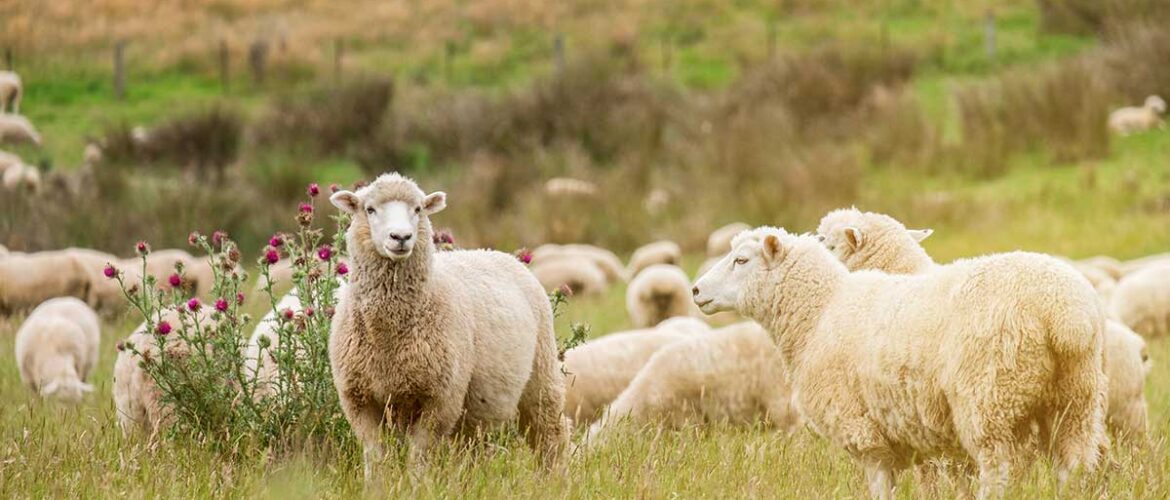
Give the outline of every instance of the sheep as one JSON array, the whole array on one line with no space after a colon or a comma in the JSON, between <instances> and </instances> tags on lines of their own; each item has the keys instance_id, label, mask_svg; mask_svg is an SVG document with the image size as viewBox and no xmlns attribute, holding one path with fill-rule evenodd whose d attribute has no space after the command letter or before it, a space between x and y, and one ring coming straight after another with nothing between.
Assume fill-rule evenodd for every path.
<instances>
[{"instance_id":1,"label":"sheep","mask_svg":"<svg viewBox=\"0 0 1170 500\"><path fill-rule=\"evenodd\" d=\"M102 144L91 140L92 141L87 142L83 150L83 164L93 167L101 164L104 158L103 148Z\"/></svg>"},{"instance_id":2,"label":"sheep","mask_svg":"<svg viewBox=\"0 0 1170 500\"><path fill-rule=\"evenodd\" d=\"M1104 357L1104 367L1109 380L1107 420L1109 429L1119 436L1126 437L1144 437L1148 435L1148 407L1144 392L1145 382L1151 368L1151 364L1144 339L1122 323L1111 320L1106 323Z\"/></svg>"},{"instance_id":3,"label":"sheep","mask_svg":"<svg viewBox=\"0 0 1170 500\"><path fill-rule=\"evenodd\" d=\"M85 269L78 260L67 252L57 251L28 254L9 254L0 260L0 316L31 309L49 299L57 297L72 297L83 299L87 298L89 283Z\"/></svg>"},{"instance_id":4,"label":"sheep","mask_svg":"<svg viewBox=\"0 0 1170 500\"><path fill-rule=\"evenodd\" d=\"M41 188L41 176L39 170L34 167L22 164L9 165L3 172L2 181L4 189L10 192L23 191L27 193L38 193Z\"/></svg>"},{"instance_id":5,"label":"sheep","mask_svg":"<svg viewBox=\"0 0 1170 500\"><path fill-rule=\"evenodd\" d=\"M712 232L709 236L707 242L707 257L712 258L720 257L731 251L731 242L734 237L741 232L752 228L745 223L739 222L735 222L721 227Z\"/></svg>"},{"instance_id":6,"label":"sheep","mask_svg":"<svg viewBox=\"0 0 1170 500\"><path fill-rule=\"evenodd\" d=\"M604 272L591 261L581 258L564 257L553 260L548 260L533 264L529 269L546 291L556 290L562 286L568 286L575 295L590 296L599 295L607 289L607 282Z\"/></svg>"},{"instance_id":7,"label":"sheep","mask_svg":"<svg viewBox=\"0 0 1170 500\"><path fill-rule=\"evenodd\" d=\"M1111 130L1123 136L1142 131L1149 130L1163 124L1160 116L1166 112L1166 103L1160 96L1150 95L1141 107L1123 107L1112 112L1108 119L1108 125Z\"/></svg>"},{"instance_id":8,"label":"sheep","mask_svg":"<svg viewBox=\"0 0 1170 500\"><path fill-rule=\"evenodd\" d=\"M274 291L290 286L292 282L294 270L291 261L286 260L282 260L270 266L268 272L268 278L261 274L255 287L255 293L261 293L268 287L270 282Z\"/></svg>"},{"instance_id":9,"label":"sheep","mask_svg":"<svg viewBox=\"0 0 1170 500\"><path fill-rule=\"evenodd\" d=\"M890 274L915 274L927 271L935 267L935 263L919 243L931 235L933 231L929 229L914 230L908 229L900 222L886 215L862 211L852 208L832 211L822 218L817 229L817 234L829 251L851 270L864 269L879 269Z\"/></svg>"},{"instance_id":10,"label":"sheep","mask_svg":"<svg viewBox=\"0 0 1170 500\"><path fill-rule=\"evenodd\" d=\"M1170 263L1147 266L1126 276L1120 281L1112 292L1109 304L1109 314L1147 339L1165 336L1170 330Z\"/></svg>"},{"instance_id":11,"label":"sheep","mask_svg":"<svg viewBox=\"0 0 1170 500\"><path fill-rule=\"evenodd\" d=\"M100 324L96 315L87 305L78 299L69 296L46 301L33 310L17 332L15 343L16 361L22 382L35 393L44 398L55 398L74 403L80 401L84 395L93 391L93 386L86 382L97 363L99 356Z\"/></svg>"},{"instance_id":12,"label":"sheep","mask_svg":"<svg viewBox=\"0 0 1170 500\"><path fill-rule=\"evenodd\" d=\"M38 146L42 144L42 140L40 135L30 121L22 115L0 114L0 143L18 144L31 143Z\"/></svg>"},{"instance_id":13,"label":"sheep","mask_svg":"<svg viewBox=\"0 0 1170 500\"><path fill-rule=\"evenodd\" d=\"M564 414L578 425L587 424L601 416L601 410L619 395L657 350L674 342L711 331L709 327L701 321L693 318L672 318L654 327L615 333L596 339L566 351L564 355L563 368L567 375Z\"/></svg>"},{"instance_id":14,"label":"sheep","mask_svg":"<svg viewBox=\"0 0 1170 500\"><path fill-rule=\"evenodd\" d=\"M611 251L591 245L583 244L567 244L563 245L545 244L533 250L531 255L533 264L541 264L547 261L563 257L571 257L588 259L604 272L607 282L614 283L626 280L625 268L620 259Z\"/></svg>"},{"instance_id":15,"label":"sheep","mask_svg":"<svg viewBox=\"0 0 1170 500\"><path fill-rule=\"evenodd\" d=\"M591 182L573 178L560 177L549 179L545 184L545 194L551 197L592 197L596 195L598 190L596 185Z\"/></svg>"},{"instance_id":16,"label":"sheep","mask_svg":"<svg viewBox=\"0 0 1170 500\"><path fill-rule=\"evenodd\" d=\"M23 160L17 155L0 150L0 174L2 174L9 168L15 166L23 165Z\"/></svg>"},{"instance_id":17,"label":"sheep","mask_svg":"<svg viewBox=\"0 0 1170 500\"><path fill-rule=\"evenodd\" d=\"M796 429L800 418L791 404L791 392L785 380L780 353L764 328L753 322L742 322L687 339L674 342L658 350L608 408L601 419L591 426L584 440L584 446L596 446L606 429L619 420L627 419L636 423L653 422L676 428L689 424L707 422L751 423L759 421L790 434Z\"/></svg>"},{"instance_id":18,"label":"sheep","mask_svg":"<svg viewBox=\"0 0 1170 500\"><path fill-rule=\"evenodd\" d=\"M300 312L302 308L301 301L294 290L286 295L277 303L275 307L264 316L257 325L245 348L245 375L257 381L253 397L260 399L276 393L276 388L274 383L278 376L276 363L272 357L273 349L279 344L279 337L277 331L278 322L276 316L285 310Z\"/></svg>"},{"instance_id":19,"label":"sheep","mask_svg":"<svg viewBox=\"0 0 1170 500\"><path fill-rule=\"evenodd\" d=\"M1170 253L1160 253L1126 261L1120 264L1120 269L1121 275L1118 280L1141 269L1155 265L1170 264Z\"/></svg>"},{"instance_id":20,"label":"sheep","mask_svg":"<svg viewBox=\"0 0 1170 500\"><path fill-rule=\"evenodd\" d=\"M626 308L634 328L650 328L671 317L691 315L693 305L690 298L690 280L683 270L674 265L656 264L646 268L631 281L626 293Z\"/></svg>"},{"instance_id":21,"label":"sheep","mask_svg":"<svg viewBox=\"0 0 1170 500\"><path fill-rule=\"evenodd\" d=\"M697 281L693 290L696 304L707 314L732 308L767 327L780 349L797 407L813 429L849 453L863 466L872 497L890 498L897 472L921 460L949 457L972 460L978 468L979 498L1003 494L1011 468L1023 460L1025 448L1051 450L1061 484L1077 468L1095 469L1107 444L1104 428L1106 377L1101 367L1105 311L1086 280L1066 265L1049 256L1017 252L957 261L922 275L906 276L870 271L850 272L814 235L792 236L779 228L762 227L736 236L731 253ZM1043 441L1027 441L1033 423L1039 423Z\"/></svg>"},{"instance_id":22,"label":"sheep","mask_svg":"<svg viewBox=\"0 0 1170 500\"><path fill-rule=\"evenodd\" d=\"M484 250L435 251L429 217L446 208L446 193L424 194L414 181L394 173L382 175L356 192L339 191L331 196L331 203L354 218L345 235L352 265L349 286L341 293L331 325L329 356L343 411L363 447L364 476L370 480L374 466L383 456L381 437L384 421L407 439L409 461L418 471L435 442L458 429L473 430L517 420L527 441L548 468L558 466L568 441L568 421L563 417L564 381L558 361L551 306L541 285L513 255Z\"/></svg>"},{"instance_id":23,"label":"sheep","mask_svg":"<svg viewBox=\"0 0 1170 500\"><path fill-rule=\"evenodd\" d=\"M2 245L0 245L0 257L6 256L10 254L10 252L6 246Z\"/></svg>"},{"instance_id":24,"label":"sheep","mask_svg":"<svg viewBox=\"0 0 1170 500\"><path fill-rule=\"evenodd\" d=\"M669 204L671 200L671 196L669 192L661 188L657 188L650 191L645 198L642 205L644 210L650 215L655 216L662 214Z\"/></svg>"},{"instance_id":25,"label":"sheep","mask_svg":"<svg viewBox=\"0 0 1170 500\"><path fill-rule=\"evenodd\" d=\"M897 220L883 214L865 213L853 210L833 212L832 224L821 224L818 233L827 245L839 245L844 238L844 233L852 228L856 238L874 247L905 253L910 257L906 258L886 252L868 252L870 259L849 252L836 254L850 271L873 270L896 274L918 274L935 269L935 262L920 248L916 249L921 235L918 231L905 229ZM1145 342L1121 323L1108 319L1104 334L1105 349L1103 353L1104 370L1109 379L1107 412L1108 428L1119 434L1145 434L1145 412L1146 404L1143 391L1146 370L1143 366ZM1098 293L1108 293L1103 287L1113 282L1108 274L1096 267L1086 264L1062 259L1086 276ZM1100 286L1090 276L1099 277L1103 282ZM914 266L906 266L907 261L919 263ZM916 267L918 271L906 271Z\"/></svg>"},{"instance_id":26,"label":"sheep","mask_svg":"<svg viewBox=\"0 0 1170 500\"><path fill-rule=\"evenodd\" d=\"M125 437L136 431L141 431L152 438L171 424L173 418L168 408L163 404L162 393L150 375L140 363L158 359L162 353L160 343L166 350L166 356L181 357L189 354L189 347L177 334L161 335L149 330L147 322L143 322L123 341L118 344L118 352L113 369L113 388L112 393L119 425ZM174 310L163 310L158 322L165 322L174 328L208 321L209 315L206 308L195 312L181 312ZM131 347L143 355L135 354Z\"/></svg>"},{"instance_id":27,"label":"sheep","mask_svg":"<svg viewBox=\"0 0 1170 500\"><path fill-rule=\"evenodd\" d=\"M681 248L676 243L666 240L662 240L645 245L635 250L627 266L626 276L632 279L645 268L655 264L663 264L680 265L682 256Z\"/></svg>"},{"instance_id":28,"label":"sheep","mask_svg":"<svg viewBox=\"0 0 1170 500\"><path fill-rule=\"evenodd\" d=\"M19 114L23 91L23 87L21 79L17 73L10 71L0 71L0 113L8 113Z\"/></svg>"},{"instance_id":29,"label":"sheep","mask_svg":"<svg viewBox=\"0 0 1170 500\"><path fill-rule=\"evenodd\" d=\"M1079 266L1085 266L1095 268L1105 273L1113 280L1118 280L1123 276L1122 263L1115 258L1103 255L1092 256L1075 262Z\"/></svg>"}]
</instances>

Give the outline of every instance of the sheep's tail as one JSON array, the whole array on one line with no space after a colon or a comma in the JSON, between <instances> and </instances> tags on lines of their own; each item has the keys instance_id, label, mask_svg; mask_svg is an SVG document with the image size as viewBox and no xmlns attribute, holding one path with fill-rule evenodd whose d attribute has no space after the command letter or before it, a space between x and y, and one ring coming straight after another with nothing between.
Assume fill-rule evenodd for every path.
<instances>
[{"instance_id":1,"label":"sheep's tail","mask_svg":"<svg viewBox=\"0 0 1170 500\"><path fill-rule=\"evenodd\" d=\"M1079 467L1094 470L1109 446L1104 424L1107 383L1102 364L1105 318L1103 307L1085 284L1086 298L1070 293L1067 307L1054 310L1060 315L1049 317L1047 341L1054 355L1056 370L1052 403L1053 416L1051 432L1053 453L1062 481L1072 471Z\"/></svg>"},{"instance_id":2,"label":"sheep's tail","mask_svg":"<svg viewBox=\"0 0 1170 500\"><path fill-rule=\"evenodd\" d=\"M538 326L536 348L531 375L522 393L519 408L519 423L529 445L540 457L544 465L550 469L561 466L569 440L570 426L568 419L563 414L565 386L564 377L558 357L558 348L553 325L552 311L547 300L541 295L542 306Z\"/></svg>"}]
</instances>

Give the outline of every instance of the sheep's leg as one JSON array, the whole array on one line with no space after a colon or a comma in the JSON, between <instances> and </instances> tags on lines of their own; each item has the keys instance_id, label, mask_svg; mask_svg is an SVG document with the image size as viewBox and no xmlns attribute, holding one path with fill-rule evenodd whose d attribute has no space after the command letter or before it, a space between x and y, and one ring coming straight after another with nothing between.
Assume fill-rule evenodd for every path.
<instances>
[{"instance_id":1,"label":"sheep's leg","mask_svg":"<svg viewBox=\"0 0 1170 500\"><path fill-rule=\"evenodd\" d=\"M1105 394L1099 389L1106 386L1100 367L1100 357L1085 356L1065 363L1063 376L1056 381L1056 408L1059 421L1053 428L1053 447L1060 483L1064 484L1070 474L1080 466L1091 470L1095 469L1103 452L1108 449L1108 440L1104 430Z\"/></svg>"},{"instance_id":2,"label":"sheep's leg","mask_svg":"<svg viewBox=\"0 0 1170 500\"><path fill-rule=\"evenodd\" d=\"M888 465L877 461L864 463L864 469L871 499L884 500L893 499L894 487L895 471Z\"/></svg>"},{"instance_id":3,"label":"sheep's leg","mask_svg":"<svg viewBox=\"0 0 1170 500\"><path fill-rule=\"evenodd\" d=\"M560 463L569 439L569 422L563 415L564 401L564 376L557 361L557 348L550 317L544 330L538 335L533 371L522 393L518 408L520 429L524 433L527 443L540 457L543 465L550 469L556 468Z\"/></svg>"},{"instance_id":4,"label":"sheep's leg","mask_svg":"<svg viewBox=\"0 0 1170 500\"><path fill-rule=\"evenodd\" d=\"M1009 480L1012 460L1008 451L1009 443L982 451L977 458L979 470L979 487L976 499L1003 498Z\"/></svg>"},{"instance_id":5,"label":"sheep's leg","mask_svg":"<svg viewBox=\"0 0 1170 500\"><path fill-rule=\"evenodd\" d=\"M423 408L418 420L407 428L406 435L409 444L408 463L413 473L420 474L427 469L429 456L434 445L439 437L450 435L454 429L462 412L462 398L451 400L439 398L430 402Z\"/></svg>"},{"instance_id":6,"label":"sheep's leg","mask_svg":"<svg viewBox=\"0 0 1170 500\"><path fill-rule=\"evenodd\" d=\"M343 410L354 432L363 448L363 473L365 481L369 482L373 479L375 466L382 461L384 454L382 440L382 425L385 413L381 404L359 404L343 396L341 400Z\"/></svg>"}]
</instances>

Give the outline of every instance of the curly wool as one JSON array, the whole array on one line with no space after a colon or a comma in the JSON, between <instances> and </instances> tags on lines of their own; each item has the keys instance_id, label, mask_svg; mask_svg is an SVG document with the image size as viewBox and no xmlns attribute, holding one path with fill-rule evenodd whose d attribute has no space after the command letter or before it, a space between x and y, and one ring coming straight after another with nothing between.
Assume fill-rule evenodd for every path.
<instances>
[{"instance_id":1,"label":"curly wool","mask_svg":"<svg viewBox=\"0 0 1170 500\"><path fill-rule=\"evenodd\" d=\"M44 397L53 397L75 402L93 388L86 381L99 360L100 324L96 314L81 300L70 297L49 299L34 309L17 332L15 342L16 361L22 382L32 391Z\"/></svg>"}]
</instances>

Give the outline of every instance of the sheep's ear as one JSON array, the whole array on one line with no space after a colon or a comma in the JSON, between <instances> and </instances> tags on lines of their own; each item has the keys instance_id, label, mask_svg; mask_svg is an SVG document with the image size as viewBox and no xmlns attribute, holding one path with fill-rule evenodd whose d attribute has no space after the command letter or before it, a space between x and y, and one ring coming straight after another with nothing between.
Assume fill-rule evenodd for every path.
<instances>
[{"instance_id":1,"label":"sheep's ear","mask_svg":"<svg viewBox=\"0 0 1170 500\"><path fill-rule=\"evenodd\" d=\"M422 205L424 212L428 215L434 214L439 212L446 208L446 193L441 191L437 191L426 196L423 200Z\"/></svg>"},{"instance_id":2,"label":"sheep's ear","mask_svg":"<svg viewBox=\"0 0 1170 500\"><path fill-rule=\"evenodd\" d=\"M356 194L350 191L342 190L335 193L330 197L331 203L339 209L348 214L354 214L358 212L361 206L361 200Z\"/></svg>"},{"instance_id":3,"label":"sheep's ear","mask_svg":"<svg viewBox=\"0 0 1170 500\"><path fill-rule=\"evenodd\" d=\"M762 249L763 256L766 262L774 262L782 260L784 258L786 251L779 239L776 235L771 234L764 237L763 242Z\"/></svg>"},{"instance_id":4,"label":"sheep's ear","mask_svg":"<svg viewBox=\"0 0 1170 500\"><path fill-rule=\"evenodd\" d=\"M912 238L919 242L924 240L933 234L933 230L928 228L926 229L912 229L908 230L908 231Z\"/></svg>"},{"instance_id":5,"label":"sheep's ear","mask_svg":"<svg viewBox=\"0 0 1170 500\"><path fill-rule=\"evenodd\" d=\"M862 231L860 229L853 227L846 227L844 231L846 242L850 245L851 249L856 250L863 244L864 240Z\"/></svg>"}]
</instances>

